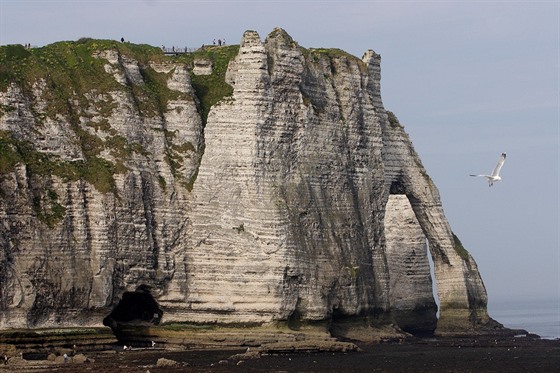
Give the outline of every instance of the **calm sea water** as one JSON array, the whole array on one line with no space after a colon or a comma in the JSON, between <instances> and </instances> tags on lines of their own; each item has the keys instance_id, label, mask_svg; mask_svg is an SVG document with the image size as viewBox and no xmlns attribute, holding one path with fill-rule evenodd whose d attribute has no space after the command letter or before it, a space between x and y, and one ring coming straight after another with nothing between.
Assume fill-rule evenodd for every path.
<instances>
[{"instance_id":1,"label":"calm sea water","mask_svg":"<svg viewBox=\"0 0 560 373\"><path fill-rule=\"evenodd\" d=\"M532 333L539 334L542 338L551 339L560 338L560 299L548 299L550 300L520 301L490 301L488 305L488 310L491 317L507 327L515 329L524 329Z\"/></svg>"}]
</instances>

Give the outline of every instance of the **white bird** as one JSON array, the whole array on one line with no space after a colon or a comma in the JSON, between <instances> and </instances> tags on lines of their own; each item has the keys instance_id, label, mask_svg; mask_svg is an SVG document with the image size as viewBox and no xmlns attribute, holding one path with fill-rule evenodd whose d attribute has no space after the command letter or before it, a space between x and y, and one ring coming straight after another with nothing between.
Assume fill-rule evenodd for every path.
<instances>
[{"instance_id":1,"label":"white bird","mask_svg":"<svg viewBox=\"0 0 560 373\"><path fill-rule=\"evenodd\" d=\"M499 175L501 169L505 161L506 157L506 152L502 153L497 164L493 170L491 175L475 175L471 174L470 176L477 177L486 177L489 184L489 187L492 187L494 182L501 181L501 177Z\"/></svg>"}]
</instances>

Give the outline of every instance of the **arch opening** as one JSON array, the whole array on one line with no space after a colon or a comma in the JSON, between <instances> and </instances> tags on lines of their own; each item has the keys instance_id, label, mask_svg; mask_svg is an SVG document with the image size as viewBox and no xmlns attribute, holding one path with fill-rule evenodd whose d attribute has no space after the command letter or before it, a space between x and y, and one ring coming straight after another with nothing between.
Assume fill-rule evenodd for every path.
<instances>
[{"instance_id":1,"label":"arch opening","mask_svg":"<svg viewBox=\"0 0 560 373\"><path fill-rule=\"evenodd\" d=\"M429 240L426 239L427 253L430 269L430 274L432 281L432 291L434 299L437 309L436 313L436 317L439 321L440 313L440 303L438 294L438 290L436 278L435 273L435 267L432 255L431 254L429 247Z\"/></svg>"},{"instance_id":2,"label":"arch opening","mask_svg":"<svg viewBox=\"0 0 560 373\"><path fill-rule=\"evenodd\" d=\"M437 325L438 320L437 315L438 308L434 290L435 280L430 263L431 257L428 240L422 229L413 209L410 196L400 192L403 185L395 181L391 186L391 190L385 211L385 234L388 266L390 282L389 287L389 297L392 319L401 329L414 335L422 337L432 335Z\"/></svg>"}]
</instances>

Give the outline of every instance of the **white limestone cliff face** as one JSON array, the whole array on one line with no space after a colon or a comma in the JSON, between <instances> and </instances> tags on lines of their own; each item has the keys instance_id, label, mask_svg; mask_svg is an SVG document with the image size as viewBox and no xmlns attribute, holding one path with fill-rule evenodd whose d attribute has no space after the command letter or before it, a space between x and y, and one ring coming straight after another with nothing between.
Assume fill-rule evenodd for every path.
<instances>
[{"instance_id":1,"label":"white limestone cliff face","mask_svg":"<svg viewBox=\"0 0 560 373\"><path fill-rule=\"evenodd\" d=\"M470 329L487 322L486 293L473 258L458 249L436 191L400 124L383 107L380 90L380 57L369 50L361 60L340 51L303 50L282 29L275 29L263 43L256 32L245 32L236 58L230 62L226 77L234 92L212 107L204 124L191 78L192 67L160 61L145 65L114 50L98 52L106 73L121 87L106 91L93 90L87 94L88 108L74 108L81 113L77 125L60 116L43 120L45 83L36 82L34 96L12 83L0 96L0 104L16 109L2 112L0 130L44 153L68 162L93 159L81 139L93 136L108 144L125 139L125 155L108 146L95 156L121 166L112 176L112 189L103 191L94 181L33 173L22 161L11 171L0 175L0 328L100 324L126 293L147 288L163 312L162 322L176 321L205 323L334 322L365 318L370 325L395 323L405 329L433 331L435 309L426 246L427 239L434 263L442 314L437 329ZM168 90L178 93L161 112L145 112L133 88L144 85L144 69L166 75ZM64 209L60 219L48 225L38 214L53 212L59 206ZM110 111L98 109L104 102L112 104Z\"/></svg>"},{"instance_id":2,"label":"white limestone cliff face","mask_svg":"<svg viewBox=\"0 0 560 373\"><path fill-rule=\"evenodd\" d=\"M55 175L41 177L30 171L26 165L18 165L16 171L2 176L0 180L2 195L0 202L2 256L0 318L0 327L15 327L100 324L126 290L133 290L142 283L150 284L157 295L162 294L175 273L175 252L179 251L186 221L186 189L180 186L166 159L186 144L191 145L178 170L187 181L196 170L202 138L202 122L197 110L189 78L184 66L166 66L172 73L168 81L169 88L186 94L185 98L168 102L168 111L159 116L142 116L132 95L127 91L93 92L87 97L90 104L80 120L79 129L103 140L124 139L134 150L124 160L125 172L114 174L114 191L102 192L85 180L67 181ZM62 160L83 160L85 155L71 124L63 118L39 120L42 91L34 98L26 97L18 87L11 85L7 92L0 93L2 104L18 108L3 114L0 123L0 130L7 131L19 140L26 141L39 151L61 156ZM143 84L137 63L128 59L121 65L115 51L108 60L117 81L125 85ZM50 209L49 193L54 193L57 204L65 208L63 220L50 227L39 219L35 201L41 201L41 208ZM108 116L102 116L95 108L104 100L115 106ZM104 150L101 156L110 161L116 161L113 152ZM54 138L43 132L51 128L62 128ZM108 128L91 126L101 120L107 121Z\"/></svg>"},{"instance_id":3,"label":"white limestone cliff face","mask_svg":"<svg viewBox=\"0 0 560 373\"><path fill-rule=\"evenodd\" d=\"M279 32L263 45L256 33L246 33L241 45L233 80L234 93L232 99L219 105L210 113L205 131L206 150L193 192L192 222L187 259L189 270L187 303L194 309L188 317L208 321L260 320L269 321L297 316L309 320L322 320L334 314L352 315L369 312L373 308L387 308L387 271L383 260L375 261L375 257L383 258L383 248L375 241L375 228L383 218L376 212L383 204L383 194L374 196L373 191L383 189L380 128L373 114L374 107L365 96L360 97L361 79L358 60L347 58L332 62L338 65L339 76L329 75L323 87L308 86L308 80L316 84L315 76L323 77L325 64L332 63L325 57L314 63L305 60L299 47L285 34ZM313 100L325 103L315 109ZM346 104L338 106L337 97Z\"/></svg>"}]
</instances>

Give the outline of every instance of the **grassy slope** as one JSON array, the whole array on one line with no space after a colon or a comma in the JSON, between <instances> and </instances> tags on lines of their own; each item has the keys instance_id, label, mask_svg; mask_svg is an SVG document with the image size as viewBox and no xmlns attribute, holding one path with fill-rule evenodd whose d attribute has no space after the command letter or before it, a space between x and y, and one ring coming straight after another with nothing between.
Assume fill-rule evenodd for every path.
<instances>
[{"instance_id":1,"label":"grassy slope","mask_svg":"<svg viewBox=\"0 0 560 373\"><path fill-rule=\"evenodd\" d=\"M40 127L47 118L68 123L84 156L83 160L71 162L63 161L53 155L37 151L29 141L17 138L10 132L0 130L0 176L14 171L17 164L25 164L29 178L55 175L67 181L86 180L102 193L114 192L114 174L127 171L124 165L133 152L144 152L140 145L131 143L111 129L109 121L105 119L95 119L89 113L92 102L86 95L94 94L104 98L95 102L95 110L102 117L109 117L116 106L107 92L125 91L133 98L138 112L144 117L162 117L170 100L192 98L166 87L171 73L159 73L150 67L151 62L185 64L192 69L195 58L212 59L214 67L213 74L206 76L191 76L198 102L198 109L205 123L210 108L224 97L232 94L232 88L224 82L228 62L238 53L238 46L212 47L193 53L177 56L165 56L159 48L146 45L138 45L107 40L97 40L85 38L74 42L58 42L41 48L27 49L20 45L0 46L0 91L6 92L11 84L18 86L27 98L33 97L34 85L43 85L41 99L47 104L43 110L33 112L36 127ZM106 60L95 57L100 51L114 50L120 55L137 61L145 84L123 86L105 71ZM49 189L34 196L33 207L39 219L51 226L60 221L65 213L64 207L59 204L56 191ZM177 154L186 149L192 151L192 144L183 144L176 149L170 148L167 159L173 169L177 169L181 159ZM0 117L19 109L15 106L1 105ZM109 150L115 161L109 161L101 156L101 151ZM97 130L105 133L105 139L96 136ZM171 132L165 136L174 136Z\"/></svg>"},{"instance_id":2,"label":"grassy slope","mask_svg":"<svg viewBox=\"0 0 560 373\"><path fill-rule=\"evenodd\" d=\"M0 46L0 91L6 91L11 83L19 86L28 97L32 97L33 86L42 80L46 86L42 98L47 104L43 111L33 113L39 127L46 118L56 119L62 117L71 127L85 156L85 161L66 163L46 154L40 154L27 142L15 139L9 132L0 132L0 174L13 171L17 162L30 166L32 173L42 175L55 174L69 180L80 178L90 181L101 193L113 190L112 174L126 170L122 161L134 151L141 151L136 144L131 144L113 131L106 120L96 121L86 112L91 102L84 96L91 93L102 94L112 91L128 91L134 98L138 110L143 117L162 116L167 109L167 101L180 98L191 99L181 93L168 89L166 84L169 74L158 73L149 66L150 62L183 63L191 67L195 58L205 57L214 61L214 73L208 76L192 76L193 84L199 103L199 110L204 122L211 107L224 97L232 94L232 88L226 84L224 78L228 62L237 54L238 46L214 48L179 56L164 56L160 49L145 45L137 45L106 40L81 39L76 42L59 42L41 48L27 49L20 45ZM145 84L123 86L104 70L105 60L93 56L102 50L115 50L121 55L138 61ZM107 94L104 99L97 102L95 109L103 116L109 116L115 106ZM79 118L89 118L85 125L109 133L108 139L104 141L84 128ZM100 152L108 148L116 160L116 164L100 158ZM0 116L18 109L4 104L0 109Z\"/></svg>"}]
</instances>

